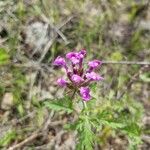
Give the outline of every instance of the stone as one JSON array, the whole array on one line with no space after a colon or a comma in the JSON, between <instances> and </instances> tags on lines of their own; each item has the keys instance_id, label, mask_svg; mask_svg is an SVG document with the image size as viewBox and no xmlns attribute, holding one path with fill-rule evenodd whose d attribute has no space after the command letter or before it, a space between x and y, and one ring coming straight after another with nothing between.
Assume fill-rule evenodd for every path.
<instances>
[{"instance_id":1,"label":"stone","mask_svg":"<svg viewBox=\"0 0 150 150\"><path fill-rule=\"evenodd\" d=\"M9 93L5 93L2 99L1 105L1 109L6 110L10 110L13 106L14 105L13 98L13 94L8 92Z\"/></svg>"}]
</instances>

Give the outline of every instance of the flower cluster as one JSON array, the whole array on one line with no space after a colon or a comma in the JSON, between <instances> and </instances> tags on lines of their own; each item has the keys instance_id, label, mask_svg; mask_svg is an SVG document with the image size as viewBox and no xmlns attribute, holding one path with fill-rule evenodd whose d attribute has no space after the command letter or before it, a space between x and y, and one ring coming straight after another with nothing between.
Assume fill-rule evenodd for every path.
<instances>
[{"instance_id":1,"label":"flower cluster","mask_svg":"<svg viewBox=\"0 0 150 150\"><path fill-rule=\"evenodd\" d=\"M88 86L91 82L103 80L103 77L96 73L95 70L96 70L101 66L102 62L102 61L97 60L89 61L88 63L88 67L85 71L83 65L83 60L86 56L86 50L83 49L78 52L74 51L75 52L70 52L66 54L66 59L60 56L57 57L53 63L54 65L62 67L65 69L69 82L64 79L63 77L58 79L57 82L58 85L62 87L66 87L73 88L78 91L80 95L84 101L87 101L91 99L90 90ZM71 65L66 64L66 60L70 60L69 61Z\"/></svg>"}]
</instances>

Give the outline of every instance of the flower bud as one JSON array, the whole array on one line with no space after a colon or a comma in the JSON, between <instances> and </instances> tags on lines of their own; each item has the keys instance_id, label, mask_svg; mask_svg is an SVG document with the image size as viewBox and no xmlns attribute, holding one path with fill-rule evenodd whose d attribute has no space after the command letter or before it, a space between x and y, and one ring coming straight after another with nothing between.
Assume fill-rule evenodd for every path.
<instances>
[{"instance_id":1,"label":"flower bud","mask_svg":"<svg viewBox=\"0 0 150 150\"><path fill-rule=\"evenodd\" d=\"M62 79L64 78L60 78L57 80L57 84L62 87L65 87L67 84L66 80Z\"/></svg>"},{"instance_id":2,"label":"flower bud","mask_svg":"<svg viewBox=\"0 0 150 150\"><path fill-rule=\"evenodd\" d=\"M105 79L104 78L94 72L92 72L88 73L90 72L86 73L86 78L92 81L97 81Z\"/></svg>"},{"instance_id":3,"label":"flower bud","mask_svg":"<svg viewBox=\"0 0 150 150\"><path fill-rule=\"evenodd\" d=\"M88 66L92 69L97 69L102 63L102 61L96 60L92 60L94 61L90 61L88 64Z\"/></svg>"},{"instance_id":4,"label":"flower bud","mask_svg":"<svg viewBox=\"0 0 150 150\"><path fill-rule=\"evenodd\" d=\"M71 79L73 82L78 84L84 81L79 75L73 74L75 75L72 75Z\"/></svg>"},{"instance_id":5,"label":"flower bud","mask_svg":"<svg viewBox=\"0 0 150 150\"><path fill-rule=\"evenodd\" d=\"M53 63L54 65L64 67L62 66L66 66L66 64L65 59L59 56L58 56Z\"/></svg>"},{"instance_id":6,"label":"flower bud","mask_svg":"<svg viewBox=\"0 0 150 150\"><path fill-rule=\"evenodd\" d=\"M80 90L80 94L83 100L85 101L89 101L91 98L90 93L90 89L87 87L81 87Z\"/></svg>"}]
</instances>

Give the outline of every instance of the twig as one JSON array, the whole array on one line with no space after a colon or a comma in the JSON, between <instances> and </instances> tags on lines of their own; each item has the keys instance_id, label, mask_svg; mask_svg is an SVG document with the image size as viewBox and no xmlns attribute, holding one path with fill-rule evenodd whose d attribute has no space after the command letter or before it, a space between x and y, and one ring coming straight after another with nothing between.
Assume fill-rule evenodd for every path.
<instances>
[{"instance_id":1,"label":"twig","mask_svg":"<svg viewBox=\"0 0 150 150\"><path fill-rule=\"evenodd\" d=\"M61 131L57 134L55 138L54 138L47 144L46 148L49 149L47 148L52 148L52 147L58 139L59 138L66 132L62 130L63 131Z\"/></svg>"},{"instance_id":2,"label":"twig","mask_svg":"<svg viewBox=\"0 0 150 150\"><path fill-rule=\"evenodd\" d=\"M46 119L43 125L38 129L34 132L31 134L33 135L31 135L21 142L7 149L10 150L15 150L22 147L23 146L28 143L32 141L38 137L41 136L45 135L45 131L47 131L47 129L49 126L50 123L51 125L51 118L53 114L52 112L47 119L46 117Z\"/></svg>"},{"instance_id":3,"label":"twig","mask_svg":"<svg viewBox=\"0 0 150 150\"><path fill-rule=\"evenodd\" d=\"M55 34L54 36L48 43L45 47L43 51L43 53L38 62L42 62L42 61L44 58L47 52L57 37L58 35L57 36L58 32L58 30L64 26L64 25L70 21L70 19L71 19L74 17L67 19L65 22L60 25L59 24L59 28L57 28L57 33L56 31L57 34ZM60 31L59 34L60 36ZM64 37L63 36L63 38L64 38Z\"/></svg>"},{"instance_id":4,"label":"twig","mask_svg":"<svg viewBox=\"0 0 150 150\"><path fill-rule=\"evenodd\" d=\"M103 61L103 64L115 64L128 65L150 65L150 62L146 62L134 61Z\"/></svg>"},{"instance_id":5,"label":"twig","mask_svg":"<svg viewBox=\"0 0 150 150\"><path fill-rule=\"evenodd\" d=\"M36 131L37 132L35 132L30 136L23 141L7 149L10 150L15 150L22 147L23 146L28 143L32 141L38 137L43 135L41 134L43 133L40 133Z\"/></svg>"},{"instance_id":6,"label":"twig","mask_svg":"<svg viewBox=\"0 0 150 150\"><path fill-rule=\"evenodd\" d=\"M66 24L72 20L75 16L70 16L67 20L62 23L58 25L55 26L59 29L66 25Z\"/></svg>"},{"instance_id":7,"label":"twig","mask_svg":"<svg viewBox=\"0 0 150 150\"><path fill-rule=\"evenodd\" d=\"M54 113L51 113L43 125L44 126L40 126L42 127L36 131L31 134L33 135L31 135L21 142L7 149L8 150L14 150L18 149L22 147L26 144L29 143L35 139L40 136L44 136L45 134L45 130L46 132L50 124L50 126L56 126L62 124L64 125L66 122L67 121L60 121L52 122L50 121L53 114ZM52 139L52 142L51 140L50 145L52 145L55 140L57 138L58 138L59 135L60 137L59 133L56 137L56 138ZM63 132L64 134L64 131Z\"/></svg>"},{"instance_id":8,"label":"twig","mask_svg":"<svg viewBox=\"0 0 150 150\"><path fill-rule=\"evenodd\" d=\"M54 28L55 33L56 31L59 36L60 34L60 36L64 41L67 45L69 43L67 39L61 31L58 29L61 29L56 27L51 23L50 19L49 19L43 14L40 16L42 17L44 21L48 23L53 30Z\"/></svg>"},{"instance_id":9,"label":"twig","mask_svg":"<svg viewBox=\"0 0 150 150\"><path fill-rule=\"evenodd\" d=\"M45 47L41 56L38 61L39 63L42 62L45 57L45 56L47 53L50 47L51 47L57 36L58 35L54 35L54 37L49 41Z\"/></svg>"},{"instance_id":10,"label":"twig","mask_svg":"<svg viewBox=\"0 0 150 150\"><path fill-rule=\"evenodd\" d=\"M128 90L132 87L131 86L136 79L137 81L137 79L140 74L145 68L145 66L141 68L137 73L133 75L129 82L127 84L126 88L118 95L116 99L119 100L121 99L126 92Z\"/></svg>"},{"instance_id":11,"label":"twig","mask_svg":"<svg viewBox=\"0 0 150 150\"><path fill-rule=\"evenodd\" d=\"M12 65L16 67L21 67L30 68L34 68L38 70L42 69L44 66L49 72L53 72L53 69L50 69L48 65L46 64L33 61L30 61L29 59L28 63L22 63L24 64L16 63L9 64L7 65ZM103 61L103 64L114 64L118 65L116 64L120 65L118 64L123 65L150 65L150 62L143 62L129 61Z\"/></svg>"}]
</instances>

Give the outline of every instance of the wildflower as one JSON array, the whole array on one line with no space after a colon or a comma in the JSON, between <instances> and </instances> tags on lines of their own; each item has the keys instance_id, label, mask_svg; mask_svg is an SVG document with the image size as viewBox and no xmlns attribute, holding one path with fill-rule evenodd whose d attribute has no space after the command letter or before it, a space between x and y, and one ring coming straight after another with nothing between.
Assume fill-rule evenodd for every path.
<instances>
[{"instance_id":1,"label":"wildflower","mask_svg":"<svg viewBox=\"0 0 150 150\"><path fill-rule=\"evenodd\" d=\"M96 60L92 60L94 61L90 61L88 64L88 65L90 68L90 70L97 69L102 63L102 61Z\"/></svg>"},{"instance_id":2,"label":"wildflower","mask_svg":"<svg viewBox=\"0 0 150 150\"><path fill-rule=\"evenodd\" d=\"M72 80L72 81L76 83L80 83L84 81L79 75L74 74L74 76L73 74L71 78Z\"/></svg>"},{"instance_id":3,"label":"wildflower","mask_svg":"<svg viewBox=\"0 0 150 150\"><path fill-rule=\"evenodd\" d=\"M78 56L78 53L76 52L70 52L66 54L66 58L70 60L73 64L77 64L81 61L80 60Z\"/></svg>"},{"instance_id":4,"label":"wildflower","mask_svg":"<svg viewBox=\"0 0 150 150\"><path fill-rule=\"evenodd\" d=\"M103 77L102 77L94 72L89 72L91 73L86 73L86 78L92 81L96 81L103 80Z\"/></svg>"},{"instance_id":5,"label":"wildflower","mask_svg":"<svg viewBox=\"0 0 150 150\"><path fill-rule=\"evenodd\" d=\"M66 65L65 59L59 56L55 59L55 60L53 64L57 66L61 66L61 67Z\"/></svg>"},{"instance_id":6,"label":"wildflower","mask_svg":"<svg viewBox=\"0 0 150 150\"><path fill-rule=\"evenodd\" d=\"M80 94L83 100L86 101L90 100L91 98L90 93L90 89L87 87L81 87L80 90Z\"/></svg>"},{"instance_id":7,"label":"wildflower","mask_svg":"<svg viewBox=\"0 0 150 150\"><path fill-rule=\"evenodd\" d=\"M83 49L78 53L78 57L81 59L83 59L86 55L86 51L87 50Z\"/></svg>"},{"instance_id":8,"label":"wildflower","mask_svg":"<svg viewBox=\"0 0 150 150\"><path fill-rule=\"evenodd\" d=\"M65 87L67 85L67 81L62 78L60 78L57 80L57 84L62 87Z\"/></svg>"},{"instance_id":9,"label":"wildflower","mask_svg":"<svg viewBox=\"0 0 150 150\"><path fill-rule=\"evenodd\" d=\"M91 81L98 81L103 80L103 77L102 77L93 70L96 70L102 63L102 62L98 60L95 60L88 62L89 69L88 70L84 70L83 63L83 61L86 56L86 51L87 50L83 49L78 52L76 51L70 52L66 54L66 59L70 61L71 62L71 66L68 66L68 65L63 57L58 56L55 60L53 64L57 66L60 66L65 68L66 69L66 73L69 80L69 82L63 79L64 78L60 78L57 80L57 84L62 87L67 87L71 89L74 89L78 92L76 93L80 93L80 95L84 101L87 101L91 99L90 93L90 89L89 89L88 85L91 84Z\"/></svg>"}]
</instances>

